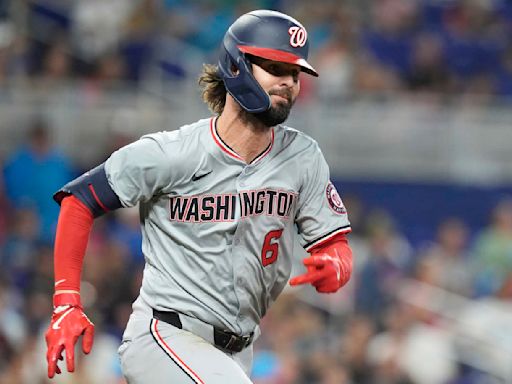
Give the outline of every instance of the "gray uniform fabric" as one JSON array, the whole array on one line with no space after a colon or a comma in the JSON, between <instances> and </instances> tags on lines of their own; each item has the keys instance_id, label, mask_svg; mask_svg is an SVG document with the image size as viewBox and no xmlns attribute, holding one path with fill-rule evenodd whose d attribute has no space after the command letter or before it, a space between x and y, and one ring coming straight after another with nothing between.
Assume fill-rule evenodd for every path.
<instances>
[{"instance_id":1,"label":"gray uniform fabric","mask_svg":"<svg viewBox=\"0 0 512 384\"><path fill-rule=\"evenodd\" d=\"M119 351L123 373L129 384L166 384L173 383L186 384L190 383L203 384L251 384L249 377L252 364L252 345L237 353L228 353L215 347L212 342L212 327L204 323L200 325L195 321L189 322L181 315L184 329L179 329L164 322L152 319L152 310L140 296L133 305L133 312L127 325Z\"/></svg>"},{"instance_id":2,"label":"gray uniform fabric","mask_svg":"<svg viewBox=\"0 0 512 384\"><path fill-rule=\"evenodd\" d=\"M307 250L336 234L351 231L347 215L339 196L330 181L328 167L316 142L305 134L285 126L274 127L272 144L250 164L246 163L220 139L215 128L216 117L202 120L174 131L151 134L113 153L106 162L105 169L110 185L124 206L129 207L139 203L143 238L142 247L146 262L140 296L148 306L162 311L171 310L196 318L206 323L243 335L256 331L260 320L285 286L291 274L294 232L300 234L301 243Z\"/></svg>"}]
</instances>

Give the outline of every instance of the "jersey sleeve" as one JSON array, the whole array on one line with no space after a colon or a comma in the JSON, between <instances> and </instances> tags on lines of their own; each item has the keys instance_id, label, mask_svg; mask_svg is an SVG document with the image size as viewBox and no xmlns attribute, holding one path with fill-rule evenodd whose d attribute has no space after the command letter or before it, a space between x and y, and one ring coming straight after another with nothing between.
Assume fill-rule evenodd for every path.
<instances>
[{"instance_id":1,"label":"jersey sleeve","mask_svg":"<svg viewBox=\"0 0 512 384\"><path fill-rule=\"evenodd\" d=\"M305 169L302 188L299 195L297 215L295 219L301 239L301 244L307 251L339 234L351 232L351 230L347 212L339 195L334 185L330 180L329 169L323 155L316 144L314 154L309 157L310 162Z\"/></svg>"},{"instance_id":2,"label":"jersey sleeve","mask_svg":"<svg viewBox=\"0 0 512 384\"><path fill-rule=\"evenodd\" d=\"M131 207L135 205L140 201L144 202L148 201L155 195L159 194L165 187L170 185L172 181L172 164L156 135L148 135L114 152L108 159L105 164L105 171L110 185L124 207Z\"/></svg>"}]
</instances>

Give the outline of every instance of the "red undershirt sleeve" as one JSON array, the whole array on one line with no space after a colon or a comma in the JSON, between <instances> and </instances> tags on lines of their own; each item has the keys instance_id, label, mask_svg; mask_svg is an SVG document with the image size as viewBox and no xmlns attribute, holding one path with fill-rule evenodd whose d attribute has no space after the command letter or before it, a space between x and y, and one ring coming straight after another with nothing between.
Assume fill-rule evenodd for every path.
<instances>
[{"instance_id":1,"label":"red undershirt sleeve","mask_svg":"<svg viewBox=\"0 0 512 384\"><path fill-rule=\"evenodd\" d=\"M352 251L349 245L345 234L338 234L327 241L319 244L319 245L312 248L309 253L311 254L318 253L327 253L333 256L335 256L328 251L333 247L336 247L341 255L348 255L352 256Z\"/></svg>"},{"instance_id":2,"label":"red undershirt sleeve","mask_svg":"<svg viewBox=\"0 0 512 384\"><path fill-rule=\"evenodd\" d=\"M56 294L63 293L79 292L81 275L83 260L85 253L94 218L91 212L79 199L71 195L62 200L60 213L57 226L55 243L54 248L54 262L55 288Z\"/></svg>"}]
</instances>

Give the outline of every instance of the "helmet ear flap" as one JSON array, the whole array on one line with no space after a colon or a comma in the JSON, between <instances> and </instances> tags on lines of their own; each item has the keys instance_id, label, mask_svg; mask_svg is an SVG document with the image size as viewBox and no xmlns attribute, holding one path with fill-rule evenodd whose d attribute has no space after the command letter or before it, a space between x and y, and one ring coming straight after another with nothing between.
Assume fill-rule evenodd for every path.
<instances>
[{"instance_id":1,"label":"helmet ear flap","mask_svg":"<svg viewBox=\"0 0 512 384\"><path fill-rule=\"evenodd\" d=\"M263 89L254 77L252 73L252 65L245 55L234 45L224 42L219 62L219 67L226 89L230 94L247 112L254 113L258 113L263 112L269 109L271 105L271 101L269 96ZM233 66L237 68L237 73L233 73L232 68Z\"/></svg>"}]
</instances>

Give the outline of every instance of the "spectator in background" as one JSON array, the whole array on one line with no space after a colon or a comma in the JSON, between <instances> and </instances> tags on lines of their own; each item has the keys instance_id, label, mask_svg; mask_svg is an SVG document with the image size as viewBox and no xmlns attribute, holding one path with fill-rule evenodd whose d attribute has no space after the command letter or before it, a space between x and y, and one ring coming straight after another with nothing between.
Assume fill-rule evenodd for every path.
<instances>
[{"instance_id":1,"label":"spectator in background","mask_svg":"<svg viewBox=\"0 0 512 384\"><path fill-rule=\"evenodd\" d=\"M70 161L57 148L52 145L50 138L50 129L43 120L37 119L33 124L29 131L26 144L17 149L6 162L4 169L5 188L7 197L16 209L25 208L34 210L39 218L39 224L38 232L40 240L50 243L52 242L59 212L59 207L53 202L51 197L56 190L74 177Z\"/></svg>"},{"instance_id":2,"label":"spectator in background","mask_svg":"<svg viewBox=\"0 0 512 384\"><path fill-rule=\"evenodd\" d=\"M386 312L386 330L376 335L370 342L368 349L368 358L371 366L373 366L374 379L373 383L384 384L446 384L455 377L457 367L455 361L449 333L442 328L432 323L432 318L423 309L402 303L395 303Z\"/></svg>"},{"instance_id":3,"label":"spectator in background","mask_svg":"<svg viewBox=\"0 0 512 384\"><path fill-rule=\"evenodd\" d=\"M368 259L354 278L357 286L355 299L356 311L370 316L378 321L386 308L393 300L396 288L400 282L401 278L405 276L411 267L411 248L408 242L396 228L390 216L384 212L373 212L368 215L369 226L368 230L369 252Z\"/></svg>"},{"instance_id":4,"label":"spectator in background","mask_svg":"<svg viewBox=\"0 0 512 384\"><path fill-rule=\"evenodd\" d=\"M47 49L43 57L42 67L42 71L40 79L39 86L42 90L47 91L57 86L61 87L65 85L65 81L70 81L72 61L70 49L67 41L63 38L52 43Z\"/></svg>"},{"instance_id":5,"label":"spectator in background","mask_svg":"<svg viewBox=\"0 0 512 384\"><path fill-rule=\"evenodd\" d=\"M109 0L92 0L69 3L73 4L70 17L72 21L70 29L73 43L73 48L79 58L87 62L94 62L99 58L115 49L121 40L125 23L138 2Z\"/></svg>"},{"instance_id":6,"label":"spectator in background","mask_svg":"<svg viewBox=\"0 0 512 384\"><path fill-rule=\"evenodd\" d=\"M305 17L312 18L314 23L309 38L319 40L315 45L319 47L315 55L315 66L323 74L312 86L316 90L316 94L308 94L309 98L318 97L322 103L338 103L351 96L353 89L353 79L355 70L354 55L358 30L357 26L360 20L359 14L353 6L336 2L330 2L315 10L313 18L309 9L303 11Z\"/></svg>"},{"instance_id":7,"label":"spectator in background","mask_svg":"<svg viewBox=\"0 0 512 384\"><path fill-rule=\"evenodd\" d=\"M437 34L429 33L421 33L415 39L411 54L411 67L406 77L406 82L409 89L416 91L446 93L450 91L450 80L446 65L444 54L444 48L441 39Z\"/></svg>"},{"instance_id":8,"label":"spectator in background","mask_svg":"<svg viewBox=\"0 0 512 384\"><path fill-rule=\"evenodd\" d=\"M120 43L120 53L125 64L126 79L136 83L141 79L147 70L147 67L154 53L154 44L156 40L157 33L161 24L160 20L165 15L162 11L163 4L150 0L139 1L125 22L125 33Z\"/></svg>"},{"instance_id":9,"label":"spectator in background","mask_svg":"<svg viewBox=\"0 0 512 384\"><path fill-rule=\"evenodd\" d=\"M344 321L344 327L340 337L340 357L343 364L350 369L351 382L355 384L370 384L372 377L371 367L367 358L368 343L375 334L375 325L373 321L370 317L364 316L353 315Z\"/></svg>"},{"instance_id":10,"label":"spectator in background","mask_svg":"<svg viewBox=\"0 0 512 384\"><path fill-rule=\"evenodd\" d=\"M417 2L396 0L384 0L380 1L372 2L371 11L371 19L368 26L364 32L362 37L361 46L379 65L395 73L399 78L404 79L406 74L410 72L411 64L411 54L414 44L414 37L419 26L419 8Z\"/></svg>"},{"instance_id":11,"label":"spectator in background","mask_svg":"<svg viewBox=\"0 0 512 384\"><path fill-rule=\"evenodd\" d=\"M352 81L354 70L354 66L353 59L347 47L342 39L332 39L320 50L317 56L317 67L324 75L317 85L317 96L324 102L339 102L350 96L352 89Z\"/></svg>"},{"instance_id":12,"label":"spectator in background","mask_svg":"<svg viewBox=\"0 0 512 384\"><path fill-rule=\"evenodd\" d=\"M505 280L506 276L512 272L512 197L499 202L493 211L490 225L481 232L476 238L473 253L474 253L475 289L477 296L494 294Z\"/></svg>"},{"instance_id":13,"label":"spectator in background","mask_svg":"<svg viewBox=\"0 0 512 384\"><path fill-rule=\"evenodd\" d=\"M371 378L369 383L390 384L413 384L408 377L402 364L404 355L404 347L410 328L413 323L410 312L405 310L405 307L398 305L391 305L385 312L383 324L385 325L384 330L378 333L371 338L367 346L367 362Z\"/></svg>"},{"instance_id":14,"label":"spectator in background","mask_svg":"<svg viewBox=\"0 0 512 384\"><path fill-rule=\"evenodd\" d=\"M481 297L476 300L470 301L457 314L458 325L454 330L454 343L462 361L477 361L476 366L466 368L464 374L465 381L457 381L456 384L507 383L511 381L512 341L512 312L511 308L512 298L512 272L509 272L503 279L493 295L485 297ZM492 372L496 379L490 379L486 372Z\"/></svg>"},{"instance_id":15,"label":"spectator in background","mask_svg":"<svg viewBox=\"0 0 512 384\"><path fill-rule=\"evenodd\" d=\"M32 273L37 255L37 250L39 235L39 220L34 210L27 208L19 208L12 214L10 229L6 236L5 243L0 248L0 262L2 266L3 272L10 276L11 283L19 289L23 291L33 278Z\"/></svg>"},{"instance_id":16,"label":"spectator in background","mask_svg":"<svg viewBox=\"0 0 512 384\"><path fill-rule=\"evenodd\" d=\"M502 28L501 21L497 16L495 7L490 2L470 1L453 2L445 11L443 15L444 44L447 64L458 93L469 94L489 95L492 91L492 74L496 71L506 33Z\"/></svg>"},{"instance_id":17,"label":"spectator in background","mask_svg":"<svg viewBox=\"0 0 512 384\"><path fill-rule=\"evenodd\" d=\"M462 220L455 218L447 218L438 226L436 241L424 251L419 254L419 262L425 265L429 265L432 269L433 276L430 282L434 285L454 293L468 297L472 296L472 270L470 266L470 257L468 253L469 230L466 225Z\"/></svg>"}]
</instances>

